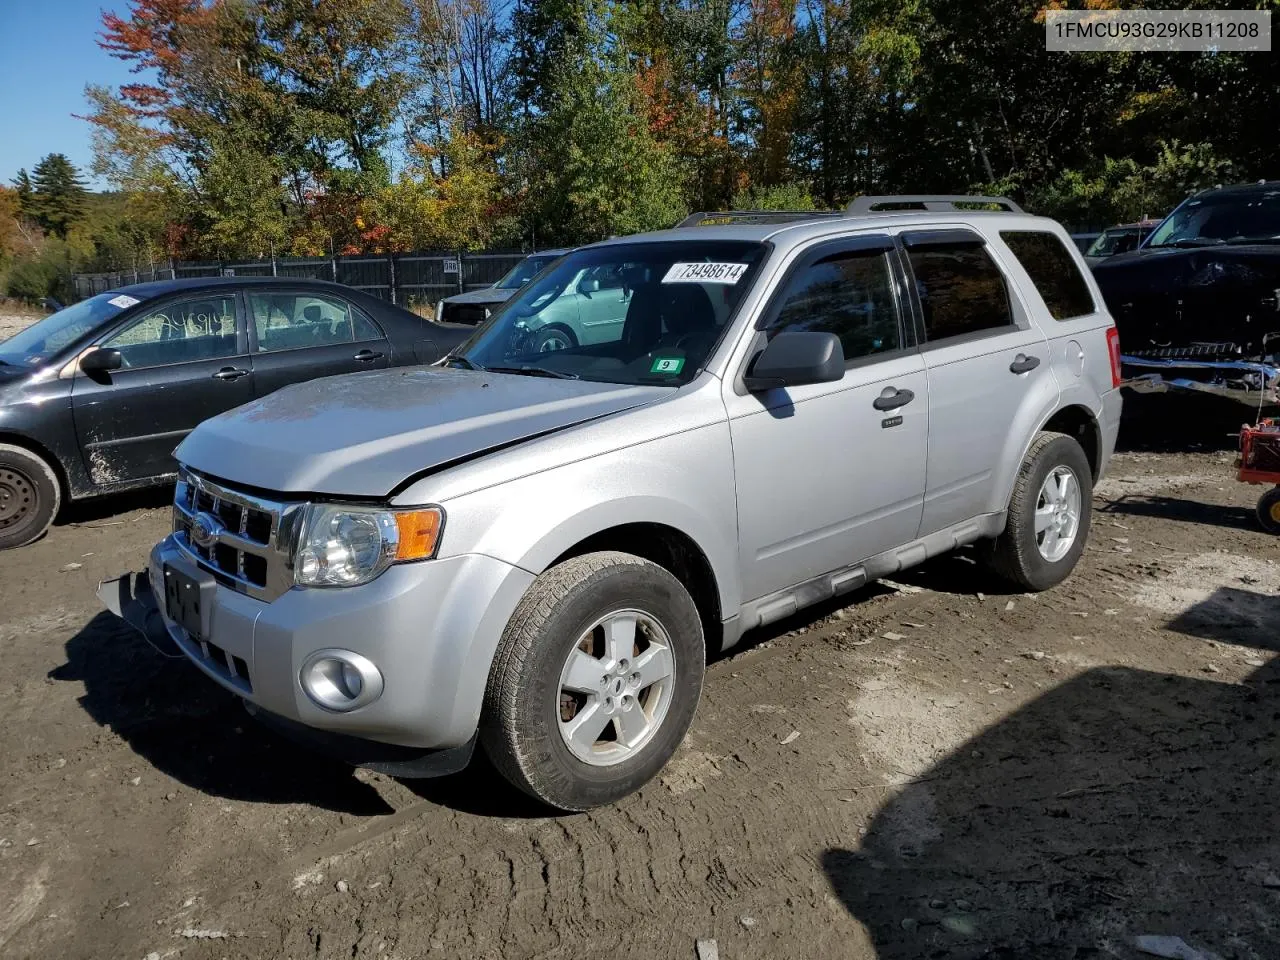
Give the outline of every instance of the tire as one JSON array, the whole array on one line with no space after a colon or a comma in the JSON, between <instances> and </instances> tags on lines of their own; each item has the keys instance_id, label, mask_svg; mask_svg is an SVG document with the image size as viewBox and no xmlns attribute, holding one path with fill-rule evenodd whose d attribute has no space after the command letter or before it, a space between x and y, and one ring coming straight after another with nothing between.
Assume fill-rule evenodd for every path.
<instances>
[{"instance_id":1,"label":"tire","mask_svg":"<svg viewBox=\"0 0 1280 960\"><path fill-rule=\"evenodd\" d=\"M991 545L988 552L989 565L999 576L1023 590L1039 592L1056 586L1069 576L1083 552L1090 527L1092 496L1092 472L1083 449L1074 438L1060 433L1041 432L1034 439L1020 467L1009 503L1005 530ZM1059 527L1061 514L1051 502L1042 499L1047 479L1053 474L1058 479L1068 472L1077 485L1078 501L1070 543L1066 544L1065 527ZM1038 533L1036 527L1038 510L1044 515L1049 510L1051 529Z\"/></svg>"},{"instance_id":2,"label":"tire","mask_svg":"<svg viewBox=\"0 0 1280 960\"><path fill-rule=\"evenodd\" d=\"M531 586L508 623L490 669L479 739L492 763L509 782L545 804L565 811L579 811L615 802L640 788L663 768L683 740L697 708L705 669L705 642L698 610L682 584L663 567L633 555L617 552L599 552L573 558L544 572ZM610 658L604 629L616 629L617 642L630 648L635 664ZM663 646L670 652L671 676L650 686L637 685L661 670ZM588 733L614 705L627 716L606 720L597 741ZM561 683L576 683L588 679L592 693L569 692ZM638 719L651 717L646 737L624 741L639 730ZM638 625L630 642L625 628L626 618L634 615ZM596 670L609 685L594 689ZM582 735L575 739L568 735L576 720ZM574 666L585 664L582 675L571 671L570 654ZM621 663L620 672L610 671L608 663ZM597 627L603 617L613 626Z\"/></svg>"},{"instance_id":3,"label":"tire","mask_svg":"<svg viewBox=\"0 0 1280 960\"><path fill-rule=\"evenodd\" d=\"M21 447L0 443L0 550L23 546L39 538L50 526L59 509L61 498L61 487L55 470L41 457Z\"/></svg>"},{"instance_id":4,"label":"tire","mask_svg":"<svg viewBox=\"0 0 1280 960\"><path fill-rule=\"evenodd\" d=\"M530 352L548 352L576 347L578 343L576 336L569 328L561 324L548 324L533 334L530 346Z\"/></svg>"},{"instance_id":5,"label":"tire","mask_svg":"<svg viewBox=\"0 0 1280 960\"><path fill-rule=\"evenodd\" d=\"M1280 487L1273 487L1262 495L1257 502L1256 513L1259 523L1266 532L1275 535L1280 535Z\"/></svg>"}]
</instances>

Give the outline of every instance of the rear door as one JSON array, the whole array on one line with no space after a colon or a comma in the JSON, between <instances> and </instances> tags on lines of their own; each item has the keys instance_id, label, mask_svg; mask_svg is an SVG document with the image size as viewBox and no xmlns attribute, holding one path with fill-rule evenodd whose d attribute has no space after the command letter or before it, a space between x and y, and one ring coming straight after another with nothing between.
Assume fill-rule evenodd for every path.
<instances>
[{"instance_id":1,"label":"rear door","mask_svg":"<svg viewBox=\"0 0 1280 960\"><path fill-rule=\"evenodd\" d=\"M188 432L204 420L253 399L253 379L249 362L245 324L233 292L220 292L172 300L142 314L106 338L100 345L119 350L126 365L119 370L92 374L77 373L72 386L72 408L77 437L93 482L104 485L171 474L177 470L171 453Z\"/></svg>"},{"instance_id":2,"label":"rear door","mask_svg":"<svg viewBox=\"0 0 1280 960\"><path fill-rule=\"evenodd\" d=\"M273 287L267 288L249 287L245 292L256 396L261 397L289 384L332 375L388 367L392 351L385 334L368 315L344 298L326 291L290 290Z\"/></svg>"},{"instance_id":3,"label":"rear door","mask_svg":"<svg viewBox=\"0 0 1280 960\"><path fill-rule=\"evenodd\" d=\"M1003 491L1007 490L1009 449L1022 449L1020 439L1029 405L1040 408L1046 388L1057 397L1046 340L1011 289L1007 278L978 232L965 228L902 231L898 236L907 262L929 384L929 430L927 478L920 534L924 536L960 522L1003 509Z\"/></svg>"}]
</instances>

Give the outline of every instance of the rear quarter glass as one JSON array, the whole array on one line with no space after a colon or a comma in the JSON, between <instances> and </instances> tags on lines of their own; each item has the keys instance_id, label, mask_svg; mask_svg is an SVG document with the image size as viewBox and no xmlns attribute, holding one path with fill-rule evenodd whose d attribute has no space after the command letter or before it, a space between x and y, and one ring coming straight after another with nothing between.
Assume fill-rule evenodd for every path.
<instances>
[{"instance_id":1,"label":"rear quarter glass","mask_svg":"<svg viewBox=\"0 0 1280 960\"><path fill-rule=\"evenodd\" d=\"M1001 231L1000 236L1028 275L1053 318L1062 321L1095 313L1097 308L1087 284L1070 252L1058 236L1048 231L1019 231Z\"/></svg>"}]
</instances>

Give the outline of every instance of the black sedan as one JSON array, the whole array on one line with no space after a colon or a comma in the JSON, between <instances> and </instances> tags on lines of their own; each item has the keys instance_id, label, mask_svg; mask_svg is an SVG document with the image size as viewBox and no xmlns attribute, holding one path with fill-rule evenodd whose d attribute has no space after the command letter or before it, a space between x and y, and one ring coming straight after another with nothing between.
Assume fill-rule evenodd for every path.
<instances>
[{"instance_id":1,"label":"black sedan","mask_svg":"<svg viewBox=\"0 0 1280 960\"><path fill-rule=\"evenodd\" d=\"M62 502L163 482L175 475L174 447L201 421L292 383L336 374L437 360L471 334L475 329L435 323L351 288L317 281L270 278L201 278L139 284L100 294L54 313L0 344L0 550L29 542L45 532Z\"/></svg>"}]
</instances>

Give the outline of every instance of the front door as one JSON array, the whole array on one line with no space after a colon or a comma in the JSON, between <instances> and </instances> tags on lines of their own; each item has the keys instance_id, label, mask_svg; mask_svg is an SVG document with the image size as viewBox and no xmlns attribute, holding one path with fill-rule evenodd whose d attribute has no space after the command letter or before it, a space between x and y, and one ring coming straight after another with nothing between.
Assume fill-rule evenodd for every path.
<instances>
[{"instance_id":1,"label":"front door","mask_svg":"<svg viewBox=\"0 0 1280 960\"><path fill-rule=\"evenodd\" d=\"M726 386L737 486L740 551L744 600L756 599L911 541L920 525L929 419L928 385L922 360L899 308L901 289L891 258L892 244L885 236L818 244L801 256L762 317L764 339L784 330L834 332L840 337L847 366L841 381L743 395L731 385Z\"/></svg>"},{"instance_id":2,"label":"front door","mask_svg":"<svg viewBox=\"0 0 1280 960\"><path fill-rule=\"evenodd\" d=\"M621 272L612 266L587 269L578 284L578 312L580 331L579 342L583 345L617 342L620 338L630 301L630 291L625 288Z\"/></svg>"},{"instance_id":3,"label":"front door","mask_svg":"<svg viewBox=\"0 0 1280 960\"><path fill-rule=\"evenodd\" d=\"M922 349L929 378L930 420L927 483L921 531L922 536L1002 508L993 502L993 490L1002 489L999 471L1008 468L1004 451L1020 413L1039 388L1042 377L1052 379L1046 340L1014 298L1005 277L978 234L962 228L926 231L907 231L901 234L923 326Z\"/></svg>"},{"instance_id":4,"label":"front door","mask_svg":"<svg viewBox=\"0 0 1280 960\"><path fill-rule=\"evenodd\" d=\"M257 396L265 396L286 385L326 376L386 367L390 364L391 348L382 331L362 311L337 295L310 291L285 292L273 287L269 291L250 288L246 291L251 329L252 362Z\"/></svg>"},{"instance_id":5,"label":"front door","mask_svg":"<svg viewBox=\"0 0 1280 960\"><path fill-rule=\"evenodd\" d=\"M107 338L100 346L119 350L125 366L112 372L77 373L72 386L72 408L77 437L90 474L96 484L106 485L173 474L177 469L171 453L181 440L202 421L253 399L253 384L243 323L238 319L235 295L218 293L172 301L150 310Z\"/></svg>"}]
</instances>

